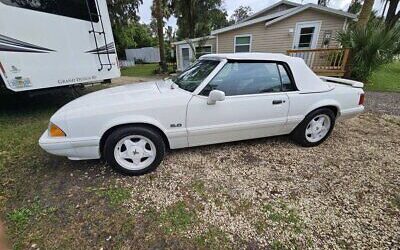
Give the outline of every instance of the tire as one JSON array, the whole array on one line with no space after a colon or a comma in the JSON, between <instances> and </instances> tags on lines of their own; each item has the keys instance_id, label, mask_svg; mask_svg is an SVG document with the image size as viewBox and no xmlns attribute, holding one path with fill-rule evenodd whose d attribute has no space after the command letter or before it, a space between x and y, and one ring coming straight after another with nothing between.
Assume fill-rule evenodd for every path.
<instances>
[{"instance_id":1,"label":"tire","mask_svg":"<svg viewBox=\"0 0 400 250\"><path fill-rule=\"evenodd\" d=\"M324 142L330 135L334 127L336 118L334 113L331 109L327 108L320 108L309 113L305 118L296 128L292 133L292 139L300 145L304 147L312 147L317 146ZM323 125L319 124L323 121Z\"/></svg>"},{"instance_id":2,"label":"tire","mask_svg":"<svg viewBox=\"0 0 400 250\"><path fill-rule=\"evenodd\" d=\"M149 128L138 126L134 126L130 127L123 127L112 132L105 141L104 150L104 157L108 164L112 166L117 171L125 175L136 176L148 173L156 169L162 161L164 157L166 148L162 136L156 131Z\"/></svg>"}]
</instances>

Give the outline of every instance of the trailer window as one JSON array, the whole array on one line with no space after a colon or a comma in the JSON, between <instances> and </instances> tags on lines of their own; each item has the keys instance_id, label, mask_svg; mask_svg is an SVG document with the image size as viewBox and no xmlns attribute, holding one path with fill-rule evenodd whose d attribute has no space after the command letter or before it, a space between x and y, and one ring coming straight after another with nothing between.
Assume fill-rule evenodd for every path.
<instances>
[{"instance_id":1,"label":"trailer window","mask_svg":"<svg viewBox=\"0 0 400 250\"><path fill-rule=\"evenodd\" d=\"M57 15L79 19L83 20L90 21L90 15L86 4L86 0L0 0L4 4L16 7L38 11ZM92 13L92 21L95 22L99 21L95 0L87 0L88 6L89 4L90 13Z\"/></svg>"}]
</instances>

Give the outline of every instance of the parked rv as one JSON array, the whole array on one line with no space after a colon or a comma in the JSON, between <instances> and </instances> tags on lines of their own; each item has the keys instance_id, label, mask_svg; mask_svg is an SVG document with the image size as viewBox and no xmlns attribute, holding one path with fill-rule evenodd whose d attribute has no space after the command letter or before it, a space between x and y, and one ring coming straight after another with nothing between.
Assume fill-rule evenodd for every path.
<instances>
[{"instance_id":1,"label":"parked rv","mask_svg":"<svg viewBox=\"0 0 400 250\"><path fill-rule=\"evenodd\" d=\"M44 0L28 1L0 0L0 83L13 92L19 92L103 81L120 76L117 57L106 0L84 0L80 1L68 0Z\"/></svg>"}]
</instances>

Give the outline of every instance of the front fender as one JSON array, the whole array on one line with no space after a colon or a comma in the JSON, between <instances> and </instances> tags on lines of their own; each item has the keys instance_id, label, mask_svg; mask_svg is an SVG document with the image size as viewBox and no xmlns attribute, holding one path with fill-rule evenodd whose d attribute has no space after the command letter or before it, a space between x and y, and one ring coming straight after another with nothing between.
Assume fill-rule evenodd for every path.
<instances>
[{"instance_id":1,"label":"front fender","mask_svg":"<svg viewBox=\"0 0 400 250\"><path fill-rule=\"evenodd\" d=\"M108 130L116 126L127 124L138 123L140 123L152 125L158 128L165 134L166 134L166 128L159 122L155 119L147 116L141 115L130 115L126 116L118 117L107 122L102 128L100 132L101 136Z\"/></svg>"}]
</instances>

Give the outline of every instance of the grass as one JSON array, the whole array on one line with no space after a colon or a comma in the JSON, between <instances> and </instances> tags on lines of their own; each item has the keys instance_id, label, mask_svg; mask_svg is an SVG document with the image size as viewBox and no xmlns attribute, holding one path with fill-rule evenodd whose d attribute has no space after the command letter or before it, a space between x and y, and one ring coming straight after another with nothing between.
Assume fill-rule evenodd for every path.
<instances>
[{"instance_id":1,"label":"grass","mask_svg":"<svg viewBox=\"0 0 400 250\"><path fill-rule=\"evenodd\" d=\"M195 218L195 213L190 210L186 205L184 202L179 202L167 208L160 216L160 221L164 228L166 233L174 233L182 231L187 229L194 220Z\"/></svg>"},{"instance_id":2,"label":"grass","mask_svg":"<svg viewBox=\"0 0 400 250\"><path fill-rule=\"evenodd\" d=\"M145 207L150 211L156 211L148 215L132 212L122 204L131 198L131 190L121 185L121 175L117 174L101 161L85 161L73 162L61 157L49 155L39 148L38 139L45 129L52 114L63 105L75 98L72 92L66 91L55 94L32 97L0 92L0 220L5 226L11 249L28 249L34 244L43 249L85 249L92 248L117 249L139 244L144 248L156 248L167 243L167 248L173 248L179 242L180 249L195 245L197 240L188 238L182 234L196 221L196 213L190 210L186 203L179 202L159 212L153 207ZM197 183L198 192L202 192L203 184ZM98 89L94 87L88 89L85 93ZM146 234L152 237L142 237Z\"/></svg>"},{"instance_id":3,"label":"grass","mask_svg":"<svg viewBox=\"0 0 400 250\"><path fill-rule=\"evenodd\" d=\"M159 73L157 73L159 70L159 65L157 64L138 64L134 66L127 68L123 68L121 71L122 76L137 77L150 77L155 76ZM168 68L169 73L173 73L173 66L169 65L169 70Z\"/></svg>"},{"instance_id":4,"label":"grass","mask_svg":"<svg viewBox=\"0 0 400 250\"><path fill-rule=\"evenodd\" d=\"M400 60L395 62L381 66L378 70L373 73L366 85L366 90L370 91L385 92L400 92Z\"/></svg>"},{"instance_id":5,"label":"grass","mask_svg":"<svg viewBox=\"0 0 400 250\"><path fill-rule=\"evenodd\" d=\"M226 234L226 233L215 227L209 227L203 234L195 238L196 242L200 248L207 249L221 249L228 248L229 244L229 240Z\"/></svg>"},{"instance_id":6,"label":"grass","mask_svg":"<svg viewBox=\"0 0 400 250\"><path fill-rule=\"evenodd\" d=\"M300 233L302 232L303 222L301 218L298 214L296 210L293 209L288 207L285 203L278 202L277 204L264 204L263 208L263 212L267 215L267 218L271 221L275 223L279 223L288 228L290 228L296 233ZM263 224L265 225L258 225L258 228L263 229L267 225Z\"/></svg>"},{"instance_id":7,"label":"grass","mask_svg":"<svg viewBox=\"0 0 400 250\"><path fill-rule=\"evenodd\" d=\"M97 194L101 197L106 197L109 201L112 206L118 206L122 205L125 201L131 197L131 194L129 190L123 188L117 187L110 187L112 188L97 191Z\"/></svg>"},{"instance_id":8,"label":"grass","mask_svg":"<svg viewBox=\"0 0 400 250\"><path fill-rule=\"evenodd\" d=\"M133 67L125 68L121 70L121 72L122 76L141 77L150 77L156 75L156 71L159 66L158 64L138 64Z\"/></svg>"}]
</instances>

